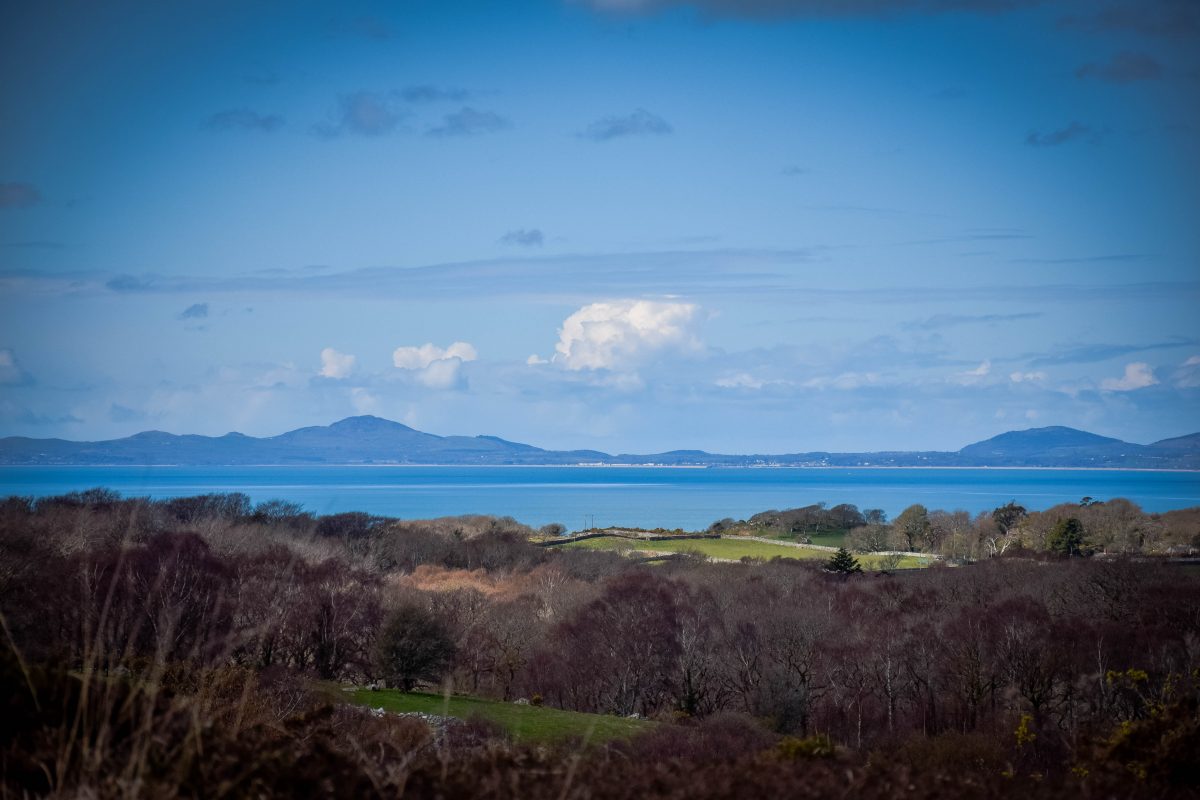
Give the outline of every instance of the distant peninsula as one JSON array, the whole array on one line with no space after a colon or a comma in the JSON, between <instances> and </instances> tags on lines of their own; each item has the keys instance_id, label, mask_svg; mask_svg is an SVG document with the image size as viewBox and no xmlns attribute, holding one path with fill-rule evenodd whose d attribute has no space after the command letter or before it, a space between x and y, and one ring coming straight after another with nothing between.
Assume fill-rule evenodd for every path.
<instances>
[{"instance_id":1,"label":"distant peninsula","mask_svg":"<svg viewBox=\"0 0 1200 800\"><path fill-rule=\"evenodd\" d=\"M119 439L91 442L13 437L0 439L0 465L350 465L354 464L491 465L605 465L851 467L1011 467L1200 469L1200 432L1143 445L1060 426L1008 432L954 451L896 451L849 453L813 452L782 454L727 455L694 450L678 450L645 455L611 454L593 450L554 451L489 436L436 436L375 416L355 416L324 426L305 427L272 437L253 437L235 432L216 437L148 431Z\"/></svg>"}]
</instances>

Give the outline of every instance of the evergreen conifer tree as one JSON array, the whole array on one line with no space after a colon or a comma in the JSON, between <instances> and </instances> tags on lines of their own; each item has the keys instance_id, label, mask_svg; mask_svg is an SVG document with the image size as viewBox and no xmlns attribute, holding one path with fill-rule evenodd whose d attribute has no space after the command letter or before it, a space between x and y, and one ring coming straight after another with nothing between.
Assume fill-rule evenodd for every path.
<instances>
[{"instance_id":1,"label":"evergreen conifer tree","mask_svg":"<svg viewBox=\"0 0 1200 800\"><path fill-rule=\"evenodd\" d=\"M847 551L844 547L840 547L837 552L833 555L825 567L826 571L837 574L848 575L862 572L861 567L856 558Z\"/></svg>"}]
</instances>

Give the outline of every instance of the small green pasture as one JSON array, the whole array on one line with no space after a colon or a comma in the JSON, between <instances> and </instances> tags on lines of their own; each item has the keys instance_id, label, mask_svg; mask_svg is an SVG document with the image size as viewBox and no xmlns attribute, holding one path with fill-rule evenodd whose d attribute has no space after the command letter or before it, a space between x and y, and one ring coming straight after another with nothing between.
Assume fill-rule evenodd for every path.
<instances>
[{"instance_id":1,"label":"small green pasture","mask_svg":"<svg viewBox=\"0 0 1200 800\"><path fill-rule=\"evenodd\" d=\"M562 545L565 547L645 553L698 553L710 558L729 560L739 560L746 557L767 560L775 557L828 560L832 554L827 551L809 548L731 538L723 539L688 539L653 541L633 540L617 537L600 537ZM897 568L916 568L928 566L929 559L905 556L901 558ZM857 555L858 560L864 569L878 569L881 560L881 556L867 555Z\"/></svg>"},{"instance_id":2,"label":"small green pasture","mask_svg":"<svg viewBox=\"0 0 1200 800\"><path fill-rule=\"evenodd\" d=\"M397 713L414 712L465 719L480 717L502 726L516 740L532 742L552 742L570 738L586 739L590 742L600 742L629 737L650 728L655 723L646 720L577 712L460 695L448 696L415 692L406 693L398 690L361 690L346 694L354 703Z\"/></svg>"},{"instance_id":3,"label":"small green pasture","mask_svg":"<svg viewBox=\"0 0 1200 800\"><path fill-rule=\"evenodd\" d=\"M807 538L810 544L831 547L845 547L846 531L841 530L804 534L789 532L785 533L774 529L764 528L756 531L746 530L747 534L766 538L777 539L781 541L797 542L802 538ZM732 534L738 531L731 531Z\"/></svg>"}]
</instances>

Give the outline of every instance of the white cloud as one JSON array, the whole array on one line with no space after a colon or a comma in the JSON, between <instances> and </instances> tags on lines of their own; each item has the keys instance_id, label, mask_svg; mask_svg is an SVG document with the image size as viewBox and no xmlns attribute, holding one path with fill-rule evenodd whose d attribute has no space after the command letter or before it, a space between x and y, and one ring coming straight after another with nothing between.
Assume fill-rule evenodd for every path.
<instances>
[{"instance_id":1,"label":"white cloud","mask_svg":"<svg viewBox=\"0 0 1200 800\"><path fill-rule=\"evenodd\" d=\"M1179 388L1195 388L1200 387L1200 355L1190 357L1175 371L1174 375L1175 385Z\"/></svg>"},{"instance_id":2,"label":"white cloud","mask_svg":"<svg viewBox=\"0 0 1200 800\"><path fill-rule=\"evenodd\" d=\"M633 369L649 356L663 351L698 350L701 345L694 330L697 319L698 306L689 303L636 300L591 303L572 314L563 323L553 360L571 370L596 369L623 370Z\"/></svg>"},{"instance_id":3,"label":"white cloud","mask_svg":"<svg viewBox=\"0 0 1200 800\"><path fill-rule=\"evenodd\" d=\"M767 380L759 378L745 372L740 372L735 374L717 379L715 385L722 388L758 390L770 386L787 386L792 385L792 381L782 380Z\"/></svg>"},{"instance_id":4,"label":"white cloud","mask_svg":"<svg viewBox=\"0 0 1200 800\"><path fill-rule=\"evenodd\" d=\"M30 377L22 368L13 350L9 348L0 348L0 385L23 385L31 382Z\"/></svg>"},{"instance_id":5,"label":"white cloud","mask_svg":"<svg viewBox=\"0 0 1200 800\"><path fill-rule=\"evenodd\" d=\"M393 354L393 363L398 368L411 371L416 381L430 389L449 389L463 386L462 366L464 362L477 360L477 352L471 344L464 342L455 342L444 348L429 343L419 346L403 346L396 349Z\"/></svg>"},{"instance_id":6,"label":"white cloud","mask_svg":"<svg viewBox=\"0 0 1200 800\"><path fill-rule=\"evenodd\" d=\"M532 366L548 364L548 360L541 357L537 354L531 354L526 360L525 364Z\"/></svg>"},{"instance_id":7,"label":"white cloud","mask_svg":"<svg viewBox=\"0 0 1200 800\"><path fill-rule=\"evenodd\" d=\"M379 406L379 398L363 387L355 387L351 389L350 397L351 402L357 413L362 414L372 413L378 410Z\"/></svg>"},{"instance_id":8,"label":"white cloud","mask_svg":"<svg viewBox=\"0 0 1200 800\"><path fill-rule=\"evenodd\" d=\"M341 353L330 346L322 350L320 355L322 364L320 374L324 377L335 379L341 379L346 377L351 373L356 359L354 355Z\"/></svg>"},{"instance_id":9,"label":"white cloud","mask_svg":"<svg viewBox=\"0 0 1200 800\"><path fill-rule=\"evenodd\" d=\"M880 379L880 374L872 372L865 373L847 372L833 377L819 377L810 379L804 382L803 386L807 388L824 389L831 388L843 390L850 390L878 383Z\"/></svg>"},{"instance_id":10,"label":"white cloud","mask_svg":"<svg viewBox=\"0 0 1200 800\"><path fill-rule=\"evenodd\" d=\"M976 368L960 372L954 374L950 380L953 382L966 385L978 383L983 378L989 375L991 371L991 363L990 359L985 359Z\"/></svg>"},{"instance_id":11,"label":"white cloud","mask_svg":"<svg viewBox=\"0 0 1200 800\"><path fill-rule=\"evenodd\" d=\"M393 352L393 363L398 368L414 370L427 368L435 362L451 359L457 359L461 362L473 361L477 359L477 352L471 344L463 342L455 342L445 348L441 348L429 343L417 347L411 346L400 346Z\"/></svg>"},{"instance_id":12,"label":"white cloud","mask_svg":"<svg viewBox=\"0 0 1200 800\"><path fill-rule=\"evenodd\" d=\"M1145 362L1134 362L1126 365L1123 376L1119 378L1111 378L1101 381L1101 389L1107 391L1120 392L1136 390L1157 384L1158 380L1154 377L1152 369Z\"/></svg>"},{"instance_id":13,"label":"white cloud","mask_svg":"<svg viewBox=\"0 0 1200 800\"><path fill-rule=\"evenodd\" d=\"M723 388L735 388L760 389L767 383L762 380L756 378L746 373L739 373L730 377L721 378L716 381L716 385Z\"/></svg>"},{"instance_id":14,"label":"white cloud","mask_svg":"<svg viewBox=\"0 0 1200 800\"><path fill-rule=\"evenodd\" d=\"M458 387L463 384L461 373L462 361L457 358L451 358L431 362L428 366L415 372L416 380L424 386L434 389L449 389Z\"/></svg>"},{"instance_id":15,"label":"white cloud","mask_svg":"<svg viewBox=\"0 0 1200 800\"><path fill-rule=\"evenodd\" d=\"M1017 371L1010 374L1009 378L1013 383L1032 382L1037 382L1046 380L1048 376L1044 371L1023 372Z\"/></svg>"}]
</instances>

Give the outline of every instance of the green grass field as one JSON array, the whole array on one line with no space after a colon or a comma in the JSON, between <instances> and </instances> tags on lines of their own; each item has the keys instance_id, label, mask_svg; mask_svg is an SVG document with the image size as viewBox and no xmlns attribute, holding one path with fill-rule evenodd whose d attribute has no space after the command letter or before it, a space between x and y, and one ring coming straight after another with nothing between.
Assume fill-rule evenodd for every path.
<instances>
[{"instance_id":1,"label":"green grass field","mask_svg":"<svg viewBox=\"0 0 1200 800\"><path fill-rule=\"evenodd\" d=\"M846 531L835 531L807 535L811 544L822 546L841 547L845 545ZM781 541L797 542L803 535L795 533L782 533L769 529L761 529L759 530L746 530L747 534L766 538L777 539Z\"/></svg>"},{"instance_id":2,"label":"green grass field","mask_svg":"<svg viewBox=\"0 0 1200 800\"><path fill-rule=\"evenodd\" d=\"M673 553L686 552L697 552L711 558L733 560L749 557L767 560L777 556L787 558L828 560L831 554L827 551L754 541L743 541L735 539L689 539L673 541L634 541L617 537L601 537L563 545L567 547L605 550ZM928 566L930 560L914 557L903 557L897 568L916 568ZM858 555L858 559L864 569L878 569L880 557L869 555Z\"/></svg>"},{"instance_id":3,"label":"green grass field","mask_svg":"<svg viewBox=\"0 0 1200 800\"><path fill-rule=\"evenodd\" d=\"M479 716L502 726L517 740L533 742L551 742L571 737L586 738L591 742L601 742L631 736L654 725L651 721L604 715L582 713L465 696L445 696L422 693L405 693L398 690L370 690L362 689L345 695L355 703L394 712L418 712L464 719Z\"/></svg>"}]
</instances>

